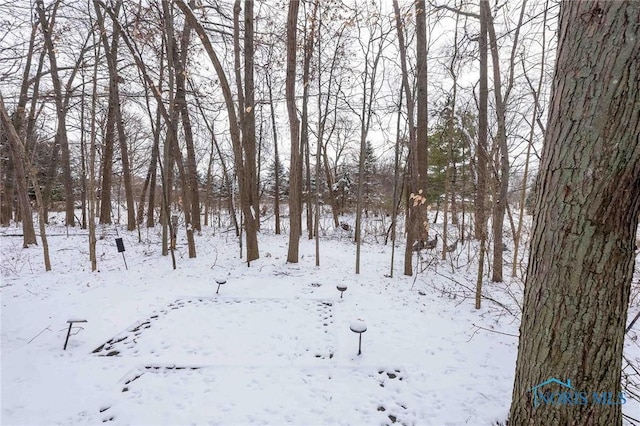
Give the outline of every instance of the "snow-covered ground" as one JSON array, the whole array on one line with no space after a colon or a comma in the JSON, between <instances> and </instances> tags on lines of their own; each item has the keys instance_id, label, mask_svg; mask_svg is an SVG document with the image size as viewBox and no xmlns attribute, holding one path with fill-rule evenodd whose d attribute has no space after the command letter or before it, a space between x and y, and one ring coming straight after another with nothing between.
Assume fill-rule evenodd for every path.
<instances>
[{"instance_id":1,"label":"snow-covered ground","mask_svg":"<svg viewBox=\"0 0 640 426\"><path fill-rule=\"evenodd\" d=\"M179 241L176 270L172 269L170 257L160 256L159 230L142 231L142 244L136 232L118 231L125 243L128 271L115 247L115 228L109 227L98 242L98 273L89 272L87 233L81 230L49 227L53 272L43 272L41 247L21 248L21 238L0 236L2 246L1 391L2 424L62 425L79 424L216 424L373 425L378 424L487 425L507 419L517 350L519 283L487 284L485 291L496 301L484 300L481 310L475 310L471 297L476 267L467 260L468 246L459 247L452 260L442 261L427 253L428 270L416 277L402 276L402 248L397 251L394 277L389 277L391 246L364 244L360 275L355 274L355 246L346 236L332 235L322 238L320 266L315 267L314 242L302 238L299 264L286 264L287 237L266 232L259 237L261 258L248 266L241 258L234 234L205 229L196 239L198 258L188 259L185 241ZM640 332L640 324L628 335L627 356L636 359ZM362 355L358 355L358 336L349 327L358 318L368 327L362 336ZM75 324L66 350L62 351L69 319L84 319L88 322ZM623 409L630 414L640 412L640 405L631 400ZM226 279L217 295L216 279ZM348 286L341 299L337 284ZM4 234L21 230L3 229Z\"/></svg>"}]
</instances>

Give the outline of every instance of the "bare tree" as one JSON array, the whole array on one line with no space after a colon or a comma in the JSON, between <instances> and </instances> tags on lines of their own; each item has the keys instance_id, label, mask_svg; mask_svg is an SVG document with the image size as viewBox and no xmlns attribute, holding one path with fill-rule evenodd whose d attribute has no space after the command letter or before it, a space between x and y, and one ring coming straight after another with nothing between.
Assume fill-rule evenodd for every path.
<instances>
[{"instance_id":1,"label":"bare tree","mask_svg":"<svg viewBox=\"0 0 640 426\"><path fill-rule=\"evenodd\" d=\"M297 116L295 97L296 59L297 37L297 25L299 4L299 0L291 0L289 4L287 23L287 51L286 74L286 84L285 89L290 131L291 148L290 159L289 202L290 226L287 262L298 263L299 242L301 230L301 184L300 177L297 172L300 166L300 151L299 147L300 131L300 122Z\"/></svg>"},{"instance_id":2,"label":"bare tree","mask_svg":"<svg viewBox=\"0 0 640 426\"><path fill-rule=\"evenodd\" d=\"M487 18L485 10L489 7L488 2L481 0L479 5L480 9L480 32L478 37L479 53L479 68L478 119L478 139L476 167L477 182L476 183L476 196L474 200L475 208L475 238L481 240L481 250L484 250L484 243L486 240L486 206L487 184L488 144L487 145L488 129L488 53ZM483 276L480 272L479 277ZM484 260L484 252L482 256ZM481 261L481 269L483 264Z\"/></svg>"},{"instance_id":3,"label":"bare tree","mask_svg":"<svg viewBox=\"0 0 640 426\"><path fill-rule=\"evenodd\" d=\"M168 126L175 121L169 111L165 106L161 93L154 83L149 74L146 66L137 47L119 22L113 10L109 7L99 0L93 0L110 16L114 26L118 28L121 37L132 55L137 68L142 76L144 83L149 87L151 92L156 100L158 107L165 122ZM173 235L173 226L168 216L170 209L170 199L171 195L170 190L172 179L171 175L164 172L160 157L158 155L159 168L163 182L161 220L163 226L162 231L162 256L171 255L173 269L176 269L176 262L173 244L168 244L169 234ZM167 140L165 143L165 157L173 161L172 155L171 144ZM173 88L173 81L170 77L170 82L169 87ZM171 128L167 133L167 139L170 138ZM170 91L170 100L172 101L172 91ZM167 54L167 59L170 60L171 55ZM169 106L174 105L171 101ZM165 24L170 25L166 21ZM171 65L168 69L172 69ZM175 107L171 112L175 111Z\"/></svg>"},{"instance_id":4,"label":"bare tree","mask_svg":"<svg viewBox=\"0 0 640 426\"><path fill-rule=\"evenodd\" d=\"M17 188L17 194L21 208L20 207L23 229L23 247L27 247L31 244L37 244L36 239L32 215L31 206L28 195L26 166L27 164L27 159L24 151L24 147L11 121L7 111L1 93L0 96L0 111L2 122L2 132L7 139L12 160L14 167L14 171Z\"/></svg>"},{"instance_id":5,"label":"bare tree","mask_svg":"<svg viewBox=\"0 0 640 426\"><path fill-rule=\"evenodd\" d=\"M304 161L304 166L305 176L304 180L306 197L306 220L308 239L313 239L313 225L311 183L310 158L309 130L309 93L311 85L311 73L310 71L313 54L318 12L318 0L313 1L313 11L309 14L305 14L304 39L303 69L302 73L303 85L301 121L300 148L302 157Z\"/></svg>"},{"instance_id":6,"label":"bare tree","mask_svg":"<svg viewBox=\"0 0 640 426\"><path fill-rule=\"evenodd\" d=\"M268 91L268 97L270 109L271 124L273 135L274 157L273 163L274 165L274 205L275 227L275 234L278 235L281 233L280 215L280 184L281 180L280 172L281 172L278 148L278 134L276 122L276 117L272 86L272 79L268 71L265 76L265 81Z\"/></svg>"},{"instance_id":7,"label":"bare tree","mask_svg":"<svg viewBox=\"0 0 640 426\"><path fill-rule=\"evenodd\" d=\"M137 220L140 225L143 221L143 217L146 194L148 188L148 202L146 226L150 228L154 227L155 223L154 219L155 197L157 174L157 170L161 132L161 111L159 106L156 106L155 118L152 112L149 100L149 90L147 85L144 85L145 91L145 104L150 121L153 138L150 163L143 185L138 206L137 216ZM163 67L161 67L158 85L158 89L162 91ZM164 61L164 46L161 46L160 62Z\"/></svg>"},{"instance_id":8,"label":"bare tree","mask_svg":"<svg viewBox=\"0 0 640 426\"><path fill-rule=\"evenodd\" d=\"M55 15L59 0L54 5L54 11L51 16L51 28L45 14L45 8L43 0L36 0L36 9L44 39L44 43L48 53L51 77L54 88L57 117L57 123L56 142L60 147L62 156L61 158L63 173L63 183L65 191L65 211L66 209L65 224L68 226L75 226L74 203L74 197L71 173L70 153L68 139L66 119L67 109L64 103L63 89L61 80L58 71L58 67L56 55L56 51L51 34L51 29Z\"/></svg>"},{"instance_id":9,"label":"bare tree","mask_svg":"<svg viewBox=\"0 0 640 426\"><path fill-rule=\"evenodd\" d=\"M523 177L519 207L517 229L514 235L514 241L512 271L512 277L517 277L518 259L518 254L521 242L523 218L524 215L526 195L528 186L527 183L529 175L529 169L531 154L534 142L534 134L537 120L540 113L540 106L537 100L537 95L541 92L545 74L545 58L547 50L546 41L546 36L548 9L548 0L543 9L541 48L541 54L540 73L539 75L537 89L533 88L526 71L523 58L522 64L524 77L531 88L532 96L534 100L533 105L532 116L525 158Z\"/></svg>"},{"instance_id":10,"label":"bare tree","mask_svg":"<svg viewBox=\"0 0 640 426\"><path fill-rule=\"evenodd\" d=\"M104 154L102 161L102 178L101 200L100 223L111 223L111 202L112 174L115 132L116 130L120 149L120 156L122 163L122 176L124 181L127 210L127 230L134 230L136 226L131 174L129 160L128 148L124 126L119 87L120 77L118 71L118 52L120 31L118 26L114 25L111 42L108 39L103 15L97 2L93 2L97 16L97 22L100 28L101 38L107 62L109 77L109 91L108 112ZM121 3L116 3L113 13L116 19L119 14Z\"/></svg>"},{"instance_id":11,"label":"bare tree","mask_svg":"<svg viewBox=\"0 0 640 426\"><path fill-rule=\"evenodd\" d=\"M239 107L244 110L243 147L244 157L244 174L241 178L245 181L241 195L241 202L244 211L247 245L247 262L251 261L259 258L257 234L259 227L259 205L258 184L256 166L256 138L254 76L254 23L253 0L245 0L244 6L244 104Z\"/></svg>"},{"instance_id":12,"label":"bare tree","mask_svg":"<svg viewBox=\"0 0 640 426\"><path fill-rule=\"evenodd\" d=\"M96 154L96 113L98 97L97 90L98 92L98 68L100 53L100 43L96 43L95 32L92 37L94 42L94 60L90 116L90 136L89 175L88 190L89 194L88 205L88 212L89 219L88 223L89 237L89 257L91 265L91 269L94 273L97 269L96 236L96 224L95 220L96 212L96 187L95 176Z\"/></svg>"},{"instance_id":13,"label":"bare tree","mask_svg":"<svg viewBox=\"0 0 640 426\"><path fill-rule=\"evenodd\" d=\"M188 196L189 222L191 230L187 229L187 233L193 230L201 231L199 186L196 159L194 137L186 96L186 84L188 72L187 67L187 60L191 34L191 27L188 21L185 21L180 39L179 50L174 49L174 64L176 68L176 96L175 101L180 114L186 147L186 165L185 169L186 175L185 179L187 186L185 190ZM189 5L193 7L194 2L192 0Z\"/></svg>"},{"instance_id":14,"label":"bare tree","mask_svg":"<svg viewBox=\"0 0 640 426\"><path fill-rule=\"evenodd\" d=\"M425 242L428 230L428 222L426 218L426 194L420 186L421 182L419 171L424 169L420 165L419 150L414 115L414 100L409 82L405 39L404 34L404 26L397 0L393 0L400 53L400 61L402 73L402 84L407 107L407 115L409 130L409 146L408 167L409 171L407 209L407 235L404 260L404 275L413 275L412 259L414 244L420 244ZM420 36L416 35L418 50L418 43L421 49L417 51L418 63L424 63L423 55L426 55L426 40L417 41L426 35L426 28L425 33ZM424 84L419 82L417 87L422 87L420 93L422 103L427 99ZM426 114L422 117L418 117L422 133L427 119ZM426 79L426 68L420 75L420 79ZM425 10L423 6L421 16L416 19L425 19L424 12ZM420 111L426 111L426 106L422 105ZM418 9L422 7L416 3Z\"/></svg>"},{"instance_id":15,"label":"bare tree","mask_svg":"<svg viewBox=\"0 0 640 426\"><path fill-rule=\"evenodd\" d=\"M334 139L338 122L338 105L343 86L343 81L350 77L343 72L346 58L345 51L345 46L348 42L345 36L347 29L351 24L349 20L341 23L333 32L328 25L336 21L323 21L323 15L322 11L319 15L318 30L318 49L317 82L318 86L317 109L318 120L317 127L317 165L324 173L328 195L328 199L331 209L334 227L339 227L339 208L334 191L335 177L330 165L328 147ZM332 43L334 47L331 53L327 78L323 79L324 69L323 52L328 51ZM336 157L340 156L341 149L337 148ZM321 44L321 34L326 34ZM320 176L316 176L316 181L321 182ZM336 7L330 3L329 7ZM321 189L318 184L317 189Z\"/></svg>"},{"instance_id":16,"label":"bare tree","mask_svg":"<svg viewBox=\"0 0 640 426\"><path fill-rule=\"evenodd\" d=\"M519 36L525 12L526 0L523 0L520 12L519 20L515 28L514 39L511 51L509 66L509 77L503 94L502 90L503 86L500 71L500 59L498 49L497 39L492 16L489 7L485 7L486 18L492 61L496 116L497 116L497 130L496 139L498 146L500 160L499 165L499 171L495 175L498 187L495 196L492 219L493 241L493 258L492 281L497 282L503 281L503 227L505 212L507 211L509 178L509 155L507 141L506 118L507 110L506 106L514 83L515 59ZM488 5L488 0L481 1Z\"/></svg>"},{"instance_id":17,"label":"bare tree","mask_svg":"<svg viewBox=\"0 0 640 426\"><path fill-rule=\"evenodd\" d=\"M416 110L416 153L418 170L411 172L417 174L417 186L413 190L422 190L426 193L427 189L428 151L428 79L427 45L426 6L424 0L415 0L416 34Z\"/></svg>"},{"instance_id":18,"label":"bare tree","mask_svg":"<svg viewBox=\"0 0 640 426\"><path fill-rule=\"evenodd\" d=\"M242 213L246 222L246 244L247 261L249 262L259 257L257 234L258 208L254 204L254 197L258 196L255 187L255 123L253 127L253 136L246 140L247 134L241 135L236 108L227 76L223 67L210 41L207 33L190 8L183 0L174 0L175 5L182 11L186 19L198 35L214 67L223 95L228 117L230 134L234 155L234 161L240 188ZM245 18L245 36L252 40L252 26L247 33ZM245 111L250 107L252 111L255 105L240 105ZM245 62L245 67L252 66L252 59L249 65ZM252 56L252 47L249 53L244 53ZM250 132L252 128L248 128L246 132ZM253 160L253 164L247 163ZM252 9L248 12L252 14Z\"/></svg>"},{"instance_id":19,"label":"bare tree","mask_svg":"<svg viewBox=\"0 0 640 426\"><path fill-rule=\"evenodd\" d=\"M192 188L198 189L191 124L186 103L186 71L184 65L191 31L189 22L185 21L179 48L175 35L173 11L168 2L163 1L164 20L166 28L169 95L169 105L168 114L170 119L165 143L165 176L166 192L171 191L171 178L174 162L177 167L180 179L182 192L182 209L184 216L189 258L196 257L193 216L197 214L199 223L199 201L196 206L192 202ZM187 166L185 167L183 158L178 139L178 128L181 117L187 148ZM173 228L172 233L172 244L175 248L177 229Z\"/></svg>"},{"instance_id":20,"label":"bare tree","mask_svg":"<svg viewBox=\"0 0 640 426\"><path fill-rule=\"evenodd\" d=\"M458 81L458 74L456 70L456 63L459 58L458 45L459 15L456 15L456 20L454 33L453 54L448 69L448 71L453 81L452 86L452 94L450 100L445 108L445 133L448 137L447 148L447 156L448 158L446 168L444 205L443 210L443 216L442 255L441 259L445 261L447 252L451 251L448 242L448 237L449 213L451 213L453 225L457 223L456 197L454 185L455 181L455 165L453 155L453 133L455 124ZM453 246L454 250L457 245L457 239Z\"/></svg>"},{"instance_id":21,"label":"bare tree","mask_svg":"<svg viewBox=\"0 0 640 426\"><path fill-rule=\"evenodd\" d=\"M0 117L3 130L7 136L14 161L16 169L16 178L18 181L18 195L21 199L23 214L23 229L24 247L27 247L27 233L24 227L30 225L33 230L30 205L28 199L25 176L25 169L29 169L29 177L34 187L40 211L40 218L39 222L43 249L45 267L46 271L51 270L51 266L47 241L42 198L36 171L26 157L23 144L10 119L6 109L2 95L0 93Z\"/></svg>"},{"instance_id":22,"label":"bare tree","mask_svg":"<svg viewBox=\"0 0 640 426\"><path fill-rule=\"evenodd\" d=\"M25 142L24 151L28 157L28 150L27 143L29 135L27 131L27 118L26 109L28 101L28 94L31 83L30 73L34 54L34 46L38 28L39 21L32 22L32 27L29 42L25 59L25 64L20 87L20 91L17 104L12 118L15 129L20 139ZM14 162L12 153L9 143L9 151L6 156L8 161L5 182L5 193L1 200L2 204L2 223L8 225L12 214L12 210L15 191L14 186L15 179L14 172ZM32 226L31 230L27 232L25 236L30 240L29 244L35 244L36 240L35 233ZM37 86L41 69L38 70L33 83L36 88ZM30 206L23 206L30 215L31 211ZM41 68L44 57L44 55L41 55L39 68ZM33 98L37 98L37 94L33 93ZM19 206L20 212L23 207ZM4 137L9 137L6 133Z\"/></svg>"},{"instance_id":23,"label":"bare tree","mask_svg":"<svg viewBox=\"0 0 640 426\"><path fill-rule=\"evenodd\" d=\"M2 222L8 224L11 217L14 194L17 195L23 227L23 244L25 248L31 244L37 244L32 215L32 211L26 186L21 185L32 172L26 163L28 160L26 147L22 145L22 141L27 141L26 118L26 108L30 83L29 75L34 52L34 47L38 26L38 20L32 24L28 48L25 59L25 67L21 83L19 96L12 122L15 131L18 136L17 140L11 136L11 129L3 124L3 139L7 139L8 152L8 164L5 183L5 193L2 202L3 207ZM18 194L15 194L14 181L18 186ZM34 80L39 81L38 74ZM21 195L19 191L25 191ZM4 112L8 114L5 108Z\"/></svg>"},{"instance_id":24,"label":"bare tree","mask_svg":"<svg viewBox=\"0 0 640 426\"><path fill-rule=\"evenodd\" d=\"M366 150L368 135L371 128L376 98L379 91L379 67L388 35L392 32L392 27L385 27L383 18L379 10L373 10L370 16L364 16L369 32L368 37L358 37L362 53L364 54L364 68L361 74L362 90L362 96L360 108L358 114L360 122L360 146L358 170L358 182L356 208L356 223L355 230L356 252L356 261L355 270L356 274L360 274L360 264L362 233L362 216L365 176L365 168ZM362 30L360 23L357 29Z\"/></svg>"}]
</instances>

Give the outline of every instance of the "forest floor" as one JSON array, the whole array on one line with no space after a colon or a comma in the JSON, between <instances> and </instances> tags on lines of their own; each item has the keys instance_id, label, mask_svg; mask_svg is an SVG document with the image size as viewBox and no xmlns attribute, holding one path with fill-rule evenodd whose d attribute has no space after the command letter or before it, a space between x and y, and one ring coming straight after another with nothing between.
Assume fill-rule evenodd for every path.
<instances>
[{"instance_id":1,"label":"forest floor","mask_svg":"<svg viewBox=\"0 0 640 426\"><path fill-rule=\"evenodd\" d=\"M486 283L481 310L474 309L475 249L463 244L443 262L437 252L424 252L423 272L410 278L402 275L403 247L396 248L394 275L390 277L391 246L366 242L362 249L361 274L355 275L355 246L346 232L331 232L320 239L320 267L315 266L315 242L301 239L299 264L286 264L288 236L265 231L259 238L261 258L248 266L242 259L235 234L207 228L196 239L198 258L188 260L186 241L179 237L174 271L169 257L160 256L160 229L143 230L141 243L136 232L117 231L124 242L127 270L115 243L115 227L101 229L97 247L99 272L90 272L87 231L52 225L48 228L53 271L43 272L41 246L21 249L21 238L1 236L1 419L2 425L25 424L219 424L368 425L396 423L410 425L490 425L507 419L515 366L522 282ZM640 323L626 335L626 358L640 361ZM349 329L359 319L368 327L362 335L362 353L358 356L358 335ZM640 403L629 399L622 410L630 415L640 413ZM70 319L88 320L74 325L66 351L63 347ZM629 312L629 322L640 309L639 290L634 290L636 299ZM0 231L0 235L21 232L17 227ZM348 286L341 299L337 284ZM217 293L216 279L226 280Z\"/></svg>"}]
</instances>

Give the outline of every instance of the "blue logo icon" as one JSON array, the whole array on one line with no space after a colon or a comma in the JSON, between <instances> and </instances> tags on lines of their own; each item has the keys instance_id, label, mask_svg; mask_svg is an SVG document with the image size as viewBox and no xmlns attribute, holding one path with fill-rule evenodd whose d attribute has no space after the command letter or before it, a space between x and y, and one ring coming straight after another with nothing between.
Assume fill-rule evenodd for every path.
<instances>
[{"instance_id":1,"label":"blue logo icon","mask_svg":"<svg viewBox=\"0 0 640 426\"><path fill-rule=\"evenodd\" d=\"M578 391L572 384L569 378L565 382L553 377L529 389L533 396L533 406L537 407L541 405L562 406L587 405L621 405L626 403L626 399L623 392L619 392L593 391L589 392L585 391Z\"/></svg>"}]
</instances>

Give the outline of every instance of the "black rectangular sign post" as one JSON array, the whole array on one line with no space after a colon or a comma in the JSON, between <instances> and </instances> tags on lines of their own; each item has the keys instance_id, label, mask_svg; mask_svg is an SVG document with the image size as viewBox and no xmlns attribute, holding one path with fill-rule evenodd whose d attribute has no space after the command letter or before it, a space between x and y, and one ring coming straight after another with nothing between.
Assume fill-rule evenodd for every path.
<instances>
[{"instance_id":1,"label":"black rectangular sign post","mask_svg":"<svg viewBox=\"0 0 640 426\"><path fill-rule=\"evenodd\" d=\"M116 243L118 252L122 253L123 259L125 266L125 267L128 271L128 268L125 257L124 253L125 251L124 243L122 238L117 238L115 239Z\"/></svg>"}]
</instances>

